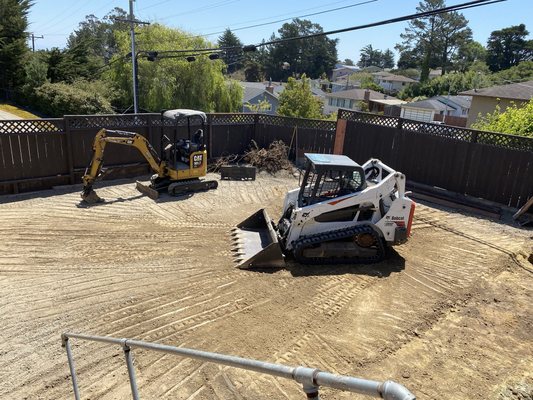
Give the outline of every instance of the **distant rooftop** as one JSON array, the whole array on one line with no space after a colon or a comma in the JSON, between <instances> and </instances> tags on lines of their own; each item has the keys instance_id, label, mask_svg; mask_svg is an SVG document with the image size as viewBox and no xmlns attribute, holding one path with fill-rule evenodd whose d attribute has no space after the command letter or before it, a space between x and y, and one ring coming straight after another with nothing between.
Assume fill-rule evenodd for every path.
<instances>
[{"instance_id":1,"label":"distant rooftop","mask_svg":"<svg viewBox=\"0 0 533 400\"><path fill-rule=\"evenodd\" d=\"M326 94L326 97L331 98L341 98L357 100L364 100L365 96L365 92L368 90L370 93L370 100L387 99L395 99L394 97L385 95L385 94L373 90L363 89L359 89L355 88L357 89L352 89L330 93Z\"/></svg>"},{"instance_id":2,"label":"distant rooftop","mask_svg":"<svg viewBox=\"0 0 533 400\"><path fill-rule=\"evenodd\" d=\"M465 95L485 97L490 97L507 99L529 101L533 96L533 81L526 81L528 82L515 83L504 85L494 86L486 88L469 90L459 94Z\"/></svg>"},{"instance_id":3,"label":"distant rooftop","mask_svg":"<svg viewBox=\"0 0 533 400\"><path fill-rule=\"evenodd\" d=\"M410 78L406 77L402 75L397 75L386 72L377 72L372 74L375 76L379 76L383 78L382 79L395 82L403 82L412 83L416 82L416 81Z\"/></svg>"},{"instance_id":4,"label":"distant rooftop","mask_svg":"<svg viewBox=\"0 0 533 400\"><path fill-rule=\"evenodd\" d=\"M447 105L436 99L425 99L427 100L422 100L405 104L404 107L412 108L416 108L429 109L437 111L444 111L452 109L457 109L450 104Z\"/></svg>"}]
</instances>

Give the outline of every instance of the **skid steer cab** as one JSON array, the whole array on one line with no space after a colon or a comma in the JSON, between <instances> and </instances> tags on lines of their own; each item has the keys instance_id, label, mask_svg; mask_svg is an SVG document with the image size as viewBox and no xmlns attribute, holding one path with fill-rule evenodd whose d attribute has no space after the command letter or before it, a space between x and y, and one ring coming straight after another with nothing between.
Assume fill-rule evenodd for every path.
<instances>
[{"instance_id":1,"label":"skid steer cab","mask_svg":"<svg viewBox=\"0 0 533 400\"><path fill-rule=\"evenodd\" d=\"M405 176L376 159L371 159L361 166L345 155L315 154L305 154L306 166L300 186L286 194L281 217L277 224L270 219L265 209L260 210L239 224L233 230L238 266L244 268L284 267L286 257L291 257L301 264L348 264L371 263L382 261L387 256L387 246L405 243L409 237L416 203L405 195Z\"/></svg>"},{"instance_id":2,"label":"skid steer cab","mask_svg":"<svg viewBox=\"0 0 533 400\"><path fill-rule=\"evenodd\" d=\"M84 185L81 195L83 201L90 204L103 201L96 193L93 188L95 181L103 176L102 171L106 146L110 143L136 148L146 160L154 173L148 186L138 181L136 186L139 191L153 199L157 199L160 193L167 193L174 196L178 196L194 192L218 188L218 182L199 179L207 174L207 151L204 142L206 115L200 111L184 109L165 110L161 116L161 125L171 127L173 132L172 139L165 135L161 135L161 155L157 152L144 136L134 132L102 129L96 134L93 144L93 154L91 162L87 168L82 179ZM182 138L178 137L178 127L186 127L188 138Z\"/></svg>"}]
</instances>

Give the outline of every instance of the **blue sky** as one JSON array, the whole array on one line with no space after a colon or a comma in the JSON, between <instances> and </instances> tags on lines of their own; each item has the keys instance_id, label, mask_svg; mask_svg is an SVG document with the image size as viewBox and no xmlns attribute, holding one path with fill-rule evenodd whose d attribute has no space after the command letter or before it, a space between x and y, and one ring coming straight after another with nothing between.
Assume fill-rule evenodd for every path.
<instances>
[{"instance_id":1,"label":"blue sky","mask_svg":"<svg viewBox=\"0 0 533 400\"><path fill-rule=\"evenodd\" d=\"M233 29L322 11L361 3L366 0L309 0L303 1L261 0L200 0L194 1L162 0L136 0L134 9L137 18L145 21L158 22L197 34L206 34L220 31L228 27ZM128 10L128 0L36 0L29 14L30 30L38 36L44 35L44 39L36 39L36 49L56 47L64 48L68 36L88 14L93 14L101 18L116 6ZM524 23L533 36L533 0L508 0L508 1L463 11L473 31L474 39L485 45L491 31L518 24ZM320 24L326 30L333 30L387 19L414 13L419 0L378 0L373 2L306 18ZM407 23L399 23L390 25L345 33L330 37L339 39L338 50L340 59L350 58L357 62L360 48L368 44L378 49L393 48L400 39L399 35L404 31ZM245 44L253 44L269 38L284 22L279 22L270 25L234 31ZM447 5L459 4L467 0L448 0ZM218 34L208 36L209 40L216 41Z\"/></svg>"}]
</instances>

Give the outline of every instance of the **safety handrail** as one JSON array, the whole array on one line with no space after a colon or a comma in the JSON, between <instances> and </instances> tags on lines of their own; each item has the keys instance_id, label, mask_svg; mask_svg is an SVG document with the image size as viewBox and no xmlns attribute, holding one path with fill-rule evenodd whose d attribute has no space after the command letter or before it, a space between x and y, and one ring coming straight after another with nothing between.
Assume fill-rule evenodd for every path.
<instances>
[{"instance_id":1,"label":"safety handrail","mask_svg":"<svg viewBox=\"0 0 533 400\"><path fill-rule=\"evenodd\" d=\"M228 355L166 345L136 340L71 333L61 334L62 346L66 348L67 355L74 392L74 396L76 400L80 399L73 357L69 339L74 338L83 340L101 342L120 345L123 349L125 355L133 400L140 400L137 386L131 350L133 348L138 348L179 355L184 357L191 358L257 372L294 380L301 384L309 400L319 400L319 386L324 386L332 388L390 400L415 400L415 396L402 385L392 381L381 382L334 374L302 366L294 367Z\"/></svg>"}]
</instances>

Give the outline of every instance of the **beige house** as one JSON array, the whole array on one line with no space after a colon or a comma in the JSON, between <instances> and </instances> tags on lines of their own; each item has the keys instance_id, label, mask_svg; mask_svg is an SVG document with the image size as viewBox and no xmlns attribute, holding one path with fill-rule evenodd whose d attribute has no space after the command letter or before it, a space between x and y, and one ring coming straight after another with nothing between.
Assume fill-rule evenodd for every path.
<instances>
[{"instance_id":1,"label":"beige house","mask_svg":"<svg viewBox=\"0 0 533 400\"><path fill-rule=\"evenodd\" d=\"M383 88L386 92L391 93L396 93L411 85L417 81L410 78L404 76L392 74L384 71L372 74L376 83Z\"/></svg>"},{"instance_id":2,"label":"beige house","mask_svg":"<svg viewBox=\"0 0 533 400\"><path fill-rule=\"evenodd\" d=\"M495 110L498 104L502 112L513 103L519 106L528 102L533 96L533 81L509 84L480 89L473 89L459 94L472 96L472 101L467 122L467 127L470 127L477 119L479 114L484 115L491 113Z\"/></svg>"},{"instance_id":3,"label":"beige house","mask_svg":"<svg viewBox=\"0 0 533 400\"><path fill-rule=\"evenodd\" d=\"M382 112L386 107L399 105L405 103L405 102L388 95L368 89L359 89L354 89L346 90L326 94L326 101L324 105L324 114L329 114L338 110L339 108L355 110L357 111L361 109L361 102L367 103L368 107L371 112Z\"/></svg>"}]
</instances>

